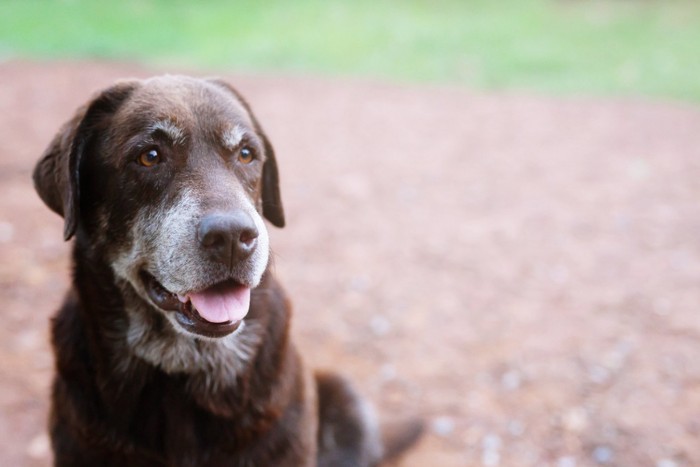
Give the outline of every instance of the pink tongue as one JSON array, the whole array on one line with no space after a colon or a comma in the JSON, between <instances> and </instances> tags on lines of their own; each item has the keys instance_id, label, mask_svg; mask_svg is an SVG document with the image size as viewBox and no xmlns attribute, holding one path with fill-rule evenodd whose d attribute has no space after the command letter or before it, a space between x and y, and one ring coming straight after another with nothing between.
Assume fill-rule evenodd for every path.
<instances>
[{"instance_id":1,"label":"pink tongue","mask_svg":"<svg viewBox=\"0 0 700 467\"><path fill-rule=\"evenodd\" d=\"M242 320L248 312L250 301L250 288L242 285L226 283L213 286L201 292L189 294L189 298L201 317L205 320L214 323L219 323Z\"/></svg>"}]
</instances>

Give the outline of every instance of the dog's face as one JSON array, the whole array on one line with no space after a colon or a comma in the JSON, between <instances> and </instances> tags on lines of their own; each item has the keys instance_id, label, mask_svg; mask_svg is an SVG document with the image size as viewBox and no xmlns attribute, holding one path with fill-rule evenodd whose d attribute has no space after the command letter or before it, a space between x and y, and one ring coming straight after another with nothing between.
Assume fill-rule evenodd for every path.
<instances>
[{"instance_id":1,"label":"dog's face","mask_svg":"<svg viewBox=\"0 0 700 467\"><path fill-rule=\"evenodd\" d=\"M212 338L227 336L237 329L248 311L251 289L258 286L269 260L269 243L263 215L280 228L284 223L273 150L247 105L233 89L221 82L169 76L121 83L106 90L78 112L57 135L34 171L36 189L49 207L65 217L65 238L77 233L91 251L109 264L117 278L167 319L181 333Z\"/></svg>"}]
</instances>

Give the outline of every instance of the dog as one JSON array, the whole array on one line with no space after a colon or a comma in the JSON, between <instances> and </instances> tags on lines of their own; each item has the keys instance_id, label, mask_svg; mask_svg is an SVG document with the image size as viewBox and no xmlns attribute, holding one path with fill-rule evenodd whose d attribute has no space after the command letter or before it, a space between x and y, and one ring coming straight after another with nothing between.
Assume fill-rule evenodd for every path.
<instances>
[{"instance_id":1,"label":"dog","mask_svg":"<svg viewBox=\"0 0 700 467\"><path fill-rule=\"evenodd\" d=\"M274 150L246 101L232 86L221 80L168 75L149 79L121 81L98 93L59 129L32 173L35 187L44 204L64 218L64 239L73 239L73 284L50 326L56 365L49 424L55 466L309 466L348 467L374 466L403 454L421 436L422 424L418 419L380 423L372 408L341 375L307 370L289 335L290 303L270 270L269 238L264 218L278 228L285 224Z\"/></svg>"}]
</instances>

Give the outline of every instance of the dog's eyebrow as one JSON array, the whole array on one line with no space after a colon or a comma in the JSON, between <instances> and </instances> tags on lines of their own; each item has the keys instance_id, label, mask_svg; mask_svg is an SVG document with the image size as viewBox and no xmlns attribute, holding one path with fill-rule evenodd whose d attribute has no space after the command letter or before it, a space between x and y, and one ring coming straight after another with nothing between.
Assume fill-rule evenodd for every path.
<instances>
[{"instance_id":1,"label":"dog's eyebrow","mask_svg":"<svg viewBox=\"0 0 700 467\"><path fill-rule=\"evenodd\" d=\"M184 144L186 138L185 133L176 125L172 121L166 120L161 120L151 124L148 131L152 134L159 132L165 134L165 136L169 138L174 145Z\"/></svg>"},{"instance_id":2,"label":"dog's eyebrow","mask_svg":"<svg viewBox=\"0 0 700 467\"><path fill-rule=\"evenodd\" d=\"M243 138L245 134L245 129L240 125L234 125L223 130L220 135L223 146L227 149L232 151L239 145Z\"/></svg>"}]
</instances>

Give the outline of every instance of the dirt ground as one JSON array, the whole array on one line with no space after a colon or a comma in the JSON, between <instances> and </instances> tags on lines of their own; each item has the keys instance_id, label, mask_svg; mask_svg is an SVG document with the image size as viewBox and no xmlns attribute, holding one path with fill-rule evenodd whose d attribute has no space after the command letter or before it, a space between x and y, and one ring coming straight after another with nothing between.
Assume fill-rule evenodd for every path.
<instances>
[{"instance_id":1,"label":"dirt ground","mask_svg":"<svg viewBox=\"0 0 700 467\"><path fill-rule=\"evenodd\" d=\"M549 98L516 93L484 94L456 88L406 86L300 77L228 76L249 99L277 149L289 226L272 232L276 269L295 304L294 333L309 365L334 368L352 377L384 413L420 413L428 422L428 436L399 464L404 467L443 466L700 466L700 107L634 99ZM52 359L48 349L48 321L68 285L68 245L62 241L62 221L40 203L30 184L30 170L57 128L91 93L118 78L163 72L120 63L0 63L0 298L3 304L0 340L0 466L31 466L51 463L45 424Z\"/></svg>"}]
</instances>

